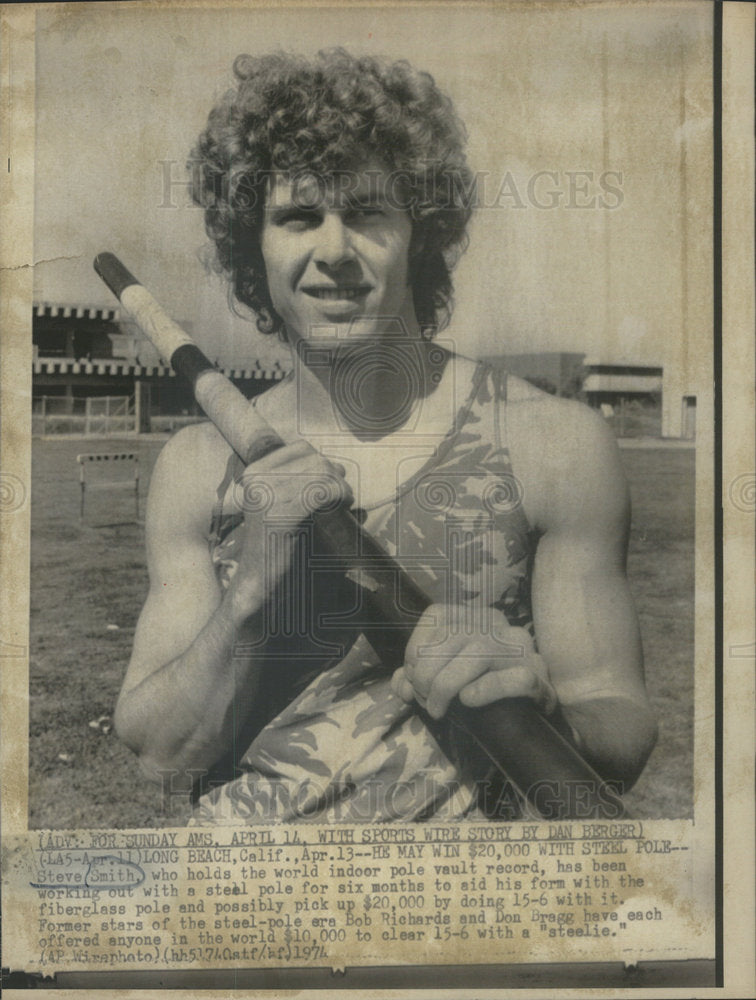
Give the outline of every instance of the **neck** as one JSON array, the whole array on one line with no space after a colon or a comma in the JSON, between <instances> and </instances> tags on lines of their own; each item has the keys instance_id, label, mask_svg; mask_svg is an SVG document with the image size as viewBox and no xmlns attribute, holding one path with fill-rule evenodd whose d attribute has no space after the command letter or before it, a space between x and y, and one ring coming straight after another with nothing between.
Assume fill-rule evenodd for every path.
<instances>
[{"instance_id":1,"label":"neck","mask_svg":"<svg viewBox=\"0 0 756 1000\"><path fill-rule=\"evenodd\" d=\"M362 441L377 440L401 429L412 415L418 401L431 394L438 384L448 361L447 352L422 339L417 323L411 336L403 325L363 340L328 340L308 341L289 336L297 390L297 407L301 426L323 433L348 431Z\"/></svg>"}]
</instances>

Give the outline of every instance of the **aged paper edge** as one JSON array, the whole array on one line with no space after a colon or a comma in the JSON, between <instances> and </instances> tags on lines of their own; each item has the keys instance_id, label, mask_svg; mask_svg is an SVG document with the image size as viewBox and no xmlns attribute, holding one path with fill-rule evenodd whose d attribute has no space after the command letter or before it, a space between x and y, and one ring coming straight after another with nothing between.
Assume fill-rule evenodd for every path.
<instances>
[{"instance_id":1,"label":"aged paper edge","mask_svg":"<svg viewBox=\"0 0 756 1000\"><path fill-rule=\"evenodd\" d=\"M724 426L721 480L725 555L724 659L726 674L723 696L728 729L722 746L725 831L729 831L727 856L723 858L724 900L724 929L728 944L725 985L728 996L748 995L753 975L753 905L744 905L743 886L753 886L752 832L753 828L752 759L743 759L742 746L753 746L752 699L752 660L741 651L753 648L753 521L733 502L731 489L740 476L753 476L754 437L753 432L753 150L750 136L753 119L753 7L743 4L725 4L723 33L724 87L723 141L724 145L722 239L724 266L722 289L723 328L722 411ZM3 129L12 148L12 164L3 201L2 279L2 428L0 439L0 470L4 474L3 516L0 522L3 564L11 569L12 585L4 588L2 601L3 715L5 737L2 747L5 834L26 832L28 750L26 740L27 672L19 668L28 648L28 590L30 443L30 388L32 267L34 75L34 8L29 4L2 8L3 88L14 97L3 109ZM703 989L697 995L717 995L719 990ZM206 5L187 3L175 6L190 8Z\"/></svg>"}]
</instances>

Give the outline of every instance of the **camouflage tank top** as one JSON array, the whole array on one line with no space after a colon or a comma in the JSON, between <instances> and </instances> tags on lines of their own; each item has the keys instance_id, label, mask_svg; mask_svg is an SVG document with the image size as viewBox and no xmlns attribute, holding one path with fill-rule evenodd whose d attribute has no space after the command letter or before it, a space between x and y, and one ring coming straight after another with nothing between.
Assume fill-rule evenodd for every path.
<instances>
[{"instance_id":1,"label":"camouflage tank top","mask_svg":"<svg viewBox=\"0 0 756 1000\"><path fill-rule=\"evenodd\" d=\"M414 709L391 691L390 677L363 635L357 635L334 655L326 653L316 663L308 653L300 655L290 637L263 671L256 716L246 722L228 760L206 781L196 796L193 824L289 822L304 820L323 822L373 822L389 820L449 819L482 815L480 793L491 777L480 770L481 762L465 755L462 736L457 741L459 753L445 753ZM389 498L363 511L365 529L395 558L435 603L480 602L501 610L510 624L532 629L530 578L537 539L523 512L521 487L513 472L507 446L505 420L507 374L478 364L467 399L434 455ZM219 488L210 537L211 555L221 587L226 587L237 566L241 514L224 512L224 503L243 468L234 457ZM338 584L313 588L332 593Z\"/></svg>"}]
</instances>

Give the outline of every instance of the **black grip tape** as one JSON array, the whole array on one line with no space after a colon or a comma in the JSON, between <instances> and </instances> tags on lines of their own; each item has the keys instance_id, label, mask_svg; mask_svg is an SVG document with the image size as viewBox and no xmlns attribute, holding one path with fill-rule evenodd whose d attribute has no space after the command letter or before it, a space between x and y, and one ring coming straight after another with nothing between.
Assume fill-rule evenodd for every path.
<instances>
[{"instance_id":1,"label":"black grip tape","mask_svg":"<svg viewBox=\"0 0 756 1000\"><path fill-rule=\"evenodd\" d=\"M104 252L97 255L93 263L94 268L96 272L119 300L124 289L139 282L114 254L108 252Z\"/></svg>"},{"instance_id":2,"label":"black grip tape","mask_svg":"<svg viewBox=\"0 0 756 1000\"><path fill-rule=\"evenodd\" d=\"M209 370L215 370L215 367L197 346L192 344L184 344L175 350L170 359L170 363L176 373L184 378L193 386L198 376Z\"/></svg>"}]
</instances>

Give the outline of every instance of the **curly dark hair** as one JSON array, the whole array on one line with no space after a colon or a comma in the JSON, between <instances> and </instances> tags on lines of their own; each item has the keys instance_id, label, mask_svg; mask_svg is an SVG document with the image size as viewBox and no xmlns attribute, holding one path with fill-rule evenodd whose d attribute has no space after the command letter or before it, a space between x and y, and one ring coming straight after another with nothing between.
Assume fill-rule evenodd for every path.
<instances>
[{"instance_id":1,"label":"curly dark hair","mask_svg":"<svg viewBox=\"0 0 756 1000\"><path fill-rule=\"evenodd\" d=\"M283 325L270 300L260 241L263 208L271 173L281 172L290 179L304 173L328 176L359 168L373 158L399 174L404 197L413 222L409 267L415 310L421 329L434 333L449 321L452 302L451 271L466 246L466 231L474 196L474 181L464 154L466 133L450 102L428 73L416 71L407 61L387 62L369 57L356 58L341 48L319 52L313 60L281 53L255 57L239 55L232 66L239 83L216 104L189 160L194 201L204 208L206 233L214 243L218 267L228 276L235 299L255 311L261 332L282 332Z\"/></svg>"}]
</instances>

